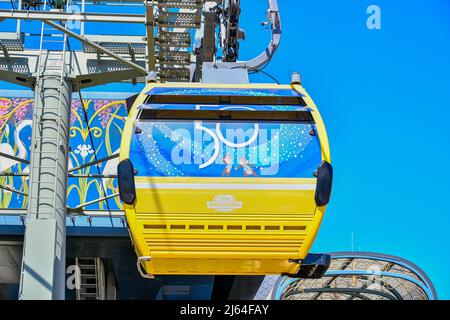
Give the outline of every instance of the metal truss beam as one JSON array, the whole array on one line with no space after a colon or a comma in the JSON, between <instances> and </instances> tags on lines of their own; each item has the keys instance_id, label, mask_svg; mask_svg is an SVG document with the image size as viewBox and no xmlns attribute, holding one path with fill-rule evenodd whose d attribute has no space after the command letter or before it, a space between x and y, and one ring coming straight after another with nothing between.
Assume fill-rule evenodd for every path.
<instances>
[{"instance_id":1,"label":"metal truss beam","mask_svg":"<svg viewBox=\"0 0 450 320\"><path fill-rule=\"evenodd\" d=\"M132 51L134 55L138 55L146 56L147 53L146 48L147 44L146 39L143 35L96 35L90 34L88 35L83 35L86 39L96 43L115 53L123 55L131 55ZM87 45L83 45L83 52L88 53L96 53L96 50Z\"/></svg>"},{"instance_id":2,"label":"metal truss beam","mask_svg":"<svg viewBox=\"0 0 450 320\"><path fill-rule=\"evenodd\" d=\"M26 177L30 175L26 173L22 173L8 172L2 172L1 174L0 172L0 177L5 176L22 177Z\"/></svg>"},{"instance_id":3,"label":"metal truss beam","mask_svg":"<svg viewBox=\"0 0 450 320\"><path fill-rule=\"evenodd\" d=\"M86 202L81 204L74 208L68 208L71 210L76 210L74 211L80 210L87 206L94 204L114 198L119 196L119 193L114 193L116 194L108 195L106 196L101 198Z\"/></svg>"},{"instance_id":4,"label":"metal truss beam","mask_svg":"<svg viewBox=\"0 0 450 320\"><path fill-rule=\"evenodd\" d=\"M70 36L84 43L109 56L117 60L118 60L132 68L140 71L144 75L148 74L145 68L116 54L109 50L95 43L90 41L76 33L58 24L48 20L44 20L44 24L45 23L60 31L65 33Z\"/></svg>"},{"instance_id":5,"label":"metal truss beam","mask_svg":"<svg viewBox=\"0 0 450 320\"><path fill-rule=\"evenodd\" d=\"M142 5L142 0L84 0L85 5L121 5L125 6L136 5ZM72 0L71 3L74 4L82 4L83 0ZM8 2L11 0L5 0Z\"/></svg>"},{"instance_id":6,"label":"metal truss beam","mask_svg":"<svg viewBox=\"0 0 450 320\"><path fill-rule=\"evenodd\" d=\"M128 23L139 23L143 24L146 22L145 15L139 14L123 14L101 13L71 13L65 12L43 11L10 10L0 10L0 21L7 19L19 19L57 21L69 21L92 22L105 22Z\"/></svg>"},{"instance_id":7,"label":"metal truss beam","mask_svg":"<svg viewBox=\"0 0 450 320\"><path fill-rule=\"evenodd\" d=\"M117 175L98 174L97 174L69 174L69 177L72 178L90 178L107 179L113 179L117 178Z\"/></svg>"},{"instance_id":8,"label":"metal truss beam","mask_svg":"<svg viewBox=\"0 0 450 320\"><path fill-rule=\"evenodd\" d=\"M21 191L11 187L7 185L0 185L0 189L3 189L7 191L16 193L24 196L28 196L29 195Z\"/></svg>"},{"instance_id":9,"label":"metal truss beam","mask_svg":"<svg viewBox=\"0 0 450 320\"><path fill-rule=\"evenodd\" d=\"M225 62L211 63L205 62L203 68L206 69L216 68L225 69L237 69L241 68L246 70L257 70L263 66L270 62L278 47L281 39L281 34L282 30L281 21L278 5L278 0L268 0L268 7L267 16L268 20L265 24L270 25L271 35L271 40L267 47L261 54L256 57L252 59L247 61L229 62ZM226 71L221 70L222 73ZM237 77L234 74L233 77Z\"/></svg>"},{"instance_id":10,"label":"metal truss beam","mask_svg":"<svg viewBox=\"0 0 450 320\"><path fill-rule=\"evenodd\" d=\"M30 88L34 88L35 79L27 74L10 71L0 70L0 80L6 81L15 84L25 86Z\"/></svg>"},{"instance_id":11,"label":"metal truss beam","mask_svg":"<svg viewBox=\"0 0 450 320\"><path fill-rule=\"evenodd\" d=\"M150 71L155 71L155 59L154 36L154 28L155 24L153 12L153 7L154 9L152 2L145 1L146 13L146 24L145 22L146 27L147 41L148 63L148 67Z\"/></svg>"},{"instance_id":12,"label":"metal truss beam","mask_svg":"<svg viewBox=\"0 0 450 320\"><path fill-rule=\"evenodd\" d=\"M88 74L79 75L75 77L74 85L76 90L87 88L100 85L107 84L113 82L118 82L138 77L143 75L143 71L139 70L131 69L126 70L107 72Z\"/></svg>"},{"instance_id":13,"label":"metal truss beam","mask_svg":"<svg viewBox=\"0 0 450 320\"><path fill-rule=\"evenodd\" d=\"M85 5L102 5L111 4L122 5L127 6L133 4L137 4L142 5L142 0L71 0L71 4L79 4L81 5L84 1ZM10 0L0 0L0 3L10 3Z\"/></svg>"},{"instance_id":14,"label":"metal truss beam","mask_svg":"<svg viewBox=\"0 0 450 320\"><path fill-rule=\"evenodd\" d=\"M68 209L67 216L72 217L108 217L106 218L115 217L120 218L125 217L125 214L123 210L92 210L74 209L70 208L72 209Z\"/></svg>"},{"instance_id":15,"label":"metal truss beam","mask_svg":"<svg viewBox=\"0 0 450 320\"><path fill-rule=\"evenodd\" d=\"M94 53L85 53L77 51L67 53L68 59L67 64L74 66L70 75L75 91L82 89L104 84L123 81L137 77L141 81L145 81L144 71L145 61L143 58L136 59L135 64L141 66L140 70L133 69L129 69L127 65L110 57L104 56L100 62ZM27 50L19 53L17 52L12 53L8 62L5 58L0 56L0 80L1 80L33 88L35 80L33 72L38 69L38 61L39 51L35 50Z\"/></svg>"},{"instance_id":16,"label":"metal truss beam","mask_svg":"<svg viewBox=\"0 0 450 320\"><path fill-rule=\"evenodd\" d=\"M0 208L0 216L26 216L27 214L27 209L19 208Z\"/></svg>"},{"instance_id":17,"label":"metal truss beam","mask_svg":"<svg viewBox=\"0 0 450 320\"><path fill-rule=\"evenodd\" d=\"M7 158L11 160L17 161L21 163L28 164L30 164L31 163L27 160L14 156L0 152L0 158L2 157Z\"/></svg>"},{"instance_id":18,"label":"metal truss beam","mask_svg":"<svg viewBox=\"0 0 450 320\"><path fill-rule=\"evenodd\" d=\"M71 169L70 168L69 173L71 173L75 171L81 170L81 169L89 167L106 161L119 157L119 154L117 153L112 155L111 155L85 164L79 166Z\"/></svg>"}]
</instances>

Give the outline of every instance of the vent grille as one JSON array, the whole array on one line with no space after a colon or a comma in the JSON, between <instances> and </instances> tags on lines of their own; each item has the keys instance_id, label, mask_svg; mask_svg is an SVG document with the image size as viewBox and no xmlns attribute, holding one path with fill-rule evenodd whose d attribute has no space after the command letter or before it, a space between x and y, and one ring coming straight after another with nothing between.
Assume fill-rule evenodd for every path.
<instances>
[{"instance_id":1,"label":"vent grille","mask_svg":"<svg viewBox=\"0 0 450 320\"><path fill-rule=\"evenodd\" d=\"M209 259L218 255L222 258L252 260L267 259L274 262L277 258L282 261L297 257L304 243L309 232L309 227L313 225L314 213L295 214L247 214L233 215L216 213L213 218L208 214L185 214L169 213L165 214L145 213L137 213L135 217L137 224L141 226L141 234L147 251L142 254L169 256L175 256L196 259Z\"/></svg>"},{"instance_id":2,"label":"vent grille","mask_svg":"<svg viewBox=\"0 0 450 320\"><path fill-rule=\"evenodd\" d=\"M189 230L221 231L225 230L234 231L273 231L300 232L298 231L305 232L306 230L306 225L264 225L266 226L258 225L245 225L247 226L230 224L231 225L220 225L184 224L143 224L144 230L154 230L165 231L180 230L184 231Z\"/></svg>"}]
</instances>

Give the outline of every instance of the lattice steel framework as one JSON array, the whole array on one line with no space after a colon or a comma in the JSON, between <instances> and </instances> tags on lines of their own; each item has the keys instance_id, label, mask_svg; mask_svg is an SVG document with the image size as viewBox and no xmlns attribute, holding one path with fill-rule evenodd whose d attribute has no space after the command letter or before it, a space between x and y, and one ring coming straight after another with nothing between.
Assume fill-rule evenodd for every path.
<instances>
[{"instance_id":1,"label":"lattice steel framework","mask_svg":"<svg viewBox=\"0 0 450 320\"><path fill-rule=\"evenodd\" d=\"M332 262L324 277L320 279L295 279L280 277L275 284L271 294L271 299L282 300L433 300L437 299L436 290L427 275L417 266L411 262L399 257L389 255L366 252L337 252L331 254Z\"/></svg>"}]
</instances>

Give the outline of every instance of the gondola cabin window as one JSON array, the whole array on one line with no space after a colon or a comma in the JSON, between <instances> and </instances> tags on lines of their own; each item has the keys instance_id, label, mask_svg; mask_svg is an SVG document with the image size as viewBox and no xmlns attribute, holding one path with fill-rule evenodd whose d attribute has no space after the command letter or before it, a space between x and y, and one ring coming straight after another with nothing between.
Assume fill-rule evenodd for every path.
<instances>
[{"instance_id":1,"label":"gondola cabin window","mask_svg":"<svg viewBox=\"0 0 450 320\"><path fill-rule=\"evenodd\" d=\"M321 151L314 123L309 111L297 106L225 105L166 105L151 104L142 106L140 117L136 123L131 145L130 154L139 176L168 177L237 177L256 178L260 177L273 178L313 178L313 174L321 160Z\"/></svg>"}]
</instances>

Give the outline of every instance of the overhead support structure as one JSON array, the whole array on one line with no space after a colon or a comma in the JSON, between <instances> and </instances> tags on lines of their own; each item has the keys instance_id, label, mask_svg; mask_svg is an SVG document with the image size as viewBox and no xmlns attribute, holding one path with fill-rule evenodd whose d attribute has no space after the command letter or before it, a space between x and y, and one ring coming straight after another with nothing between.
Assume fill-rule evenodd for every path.
<instances>
[{"instance_id":1,"label":"overhead support structure","mask_svg":"<svg viewBox=\"0 0 450 320\"><path fill-rule=\"evenodd\" d=\"M237 60L239 51L239 39L245 39L245 32L239 28L240 2L240 0L224 0L224 7L221 14L221 26L219 36L220 34L220 42L222 49L222 60L225 62L234 62Z\"/></svg>"},{"instance_id":2,"label":"overhead support structure","mask_svg":"<svg viewBox=\"0 0 450 320\"><path fill-rule=\"evenodd\" d=\"M15 161L22 163L28 164L30 163L29 161L12 155L1 152L0 153L0 157L2 157Z\"/></svg>"},{"instance_id":3,"label":"overhead support structure","mask_svg":"<svg viewBox=\"0 0 450 320\"><path fill-rule=\"evenodd\" d=\"M105 54L125 64L130 67L139 71L144 75L147 74L147 70L143 67L133 62L123 58L119 55L95 43L90 41L74 32L66 28L51 21L44 20L45 23L62 32L78 40L83 43L88 45L94 48L100 52Z\"/></svg>"},{"instance_id":4,"label":"overhead support structure","mask_svg":"<svg viewBox=\"0 0 450 320\"><path fill-rule=\"evenodd\" d=\"M19 190L13 188L7 185L0 185L0 189L1 189L11 192L25 196L27 196L29 195Z\"/></svg>"},{"instance_id":5,"label":"overhead support structure","mask_svg":"<svg viewBox=\"0 0 450 320\"><path fill-rule=\"evenodd\" d=\"M124 14L102 13L75 13L55 11L37 11L15 10L0 10L0 19L18 19L56 21L69 21L92 22L100 22L123 23L133 23L144 24L146 20L145 15L139 14Z\"/></svg>"},{"instance_id":6,"label":"overhead support structure","mask_svg":"<svg viewBox=\"0 0 450 320\"><path fill-rule=\"evenodd\" d=\"M44 67L35 88L35 107L33 112L34 124L32 130L31 161L27 218L19 295L19 299L36 300L65 299L65 253L67 184L68 176L68 152L72 85L65 75L52 70L48 70Z\"/></svg>"},{"instance_id":7,"label":"overhead support structure","mask_svg":"<svg viewBox=\"0 0 450 320\"><path fill-rule=\"evenodd\" d=\"M149 71L156 71L155 58L154 34L154 28L155 24L153 10L154 10L153 1L145 0L145 8L146 16L145 14L146 19L145 26L146 24L147 46L148 68Z\"/></svg>"},{"instance_id":8,"label":"overhead support structure","mask_svg":"<svg viewBox=\"0 0 450 320\"><path fill-rule=\"evenodd\" d=\"M27 11L26 17L42 21L56 30L60 31L79 41L86 47L92 48L97 54L102 54L111 58L115 61L122 63L125 68L114 65L107 61L99 66L100 72L93 72L89 69L87 73L79 72L82 70L72 69L75 71L67 76L72 78L73 86L75 90L113 82L117 82L133 78L142 77L144 80L147 73L144 63L130 59L92 41L87 37L80 35L60 24L53 22L59 20L66 21L73 18L88 17L80 21L89 22L120 22L141 23L145 21L145 15L130 15L92 14L93 17L86 13L74 16L64 12L44 11ZM29 58L36 55L28 50L22 54L18 54L12 53L4 56L7 63L0 65L0 79L13 83L33 88L35 84L33 71L39 62ZM0 10L0 16L3 15L13 19L22 19L25 15L20 11L12 11ZM74 66L80 65L75 52L67 56L69 65ZM15 72L15 69L19 69L26 72ZM109 70L104 70L110 64ZM114 38L108 35L108 39Z\"/></svg>"},{"instance_id":9,"label":"overhead support structure","mask_svg":"<svg viewBox=\"0 0 450 320\"><path fill-rule=\"evenodd\" d=\"M257 71L269 63L278 48L281 38L281 20L277 0L268 0L267 21L262 24L269 26L271 34L271 39L266 49L259 56L247 61L238 61L234 55L237 51L239 46L237 42L245 37L243 31L239 29L238 23L236 16L236 4L239 0L225 0L221 2L228 7L218 9L222 17L220 24L221 34L223 39L220 43L222 51L225 51L223 59L219 61L210 62L204 61L202 67L202 74L201 81L207 83L248 83L248 71Z\"/></svg>"},{"instance_id":10,"label":"overhead support structure","mask_svg":"<svg viewBox=\"0 0 450 320\"><path fill-rule=\"evenodd\" d=\"M196 57L195 62L195 68L193 80L195 82L200 82L202 77L202 67L204 62L213 62L217 51L216 44L216 38L217 14L216 9L219 1L215 0L213 1L205 1L202 8L203 12L201 26L195 33L194 52Z\"/></svg>"},{"instance_id":11,"label":"overhead support structure","mask_svg":"<svg viewBox=\"0 0 450 320\"><path fill-rule=\"evenodd\" d=\"M190 50L191 44L191 30L201 28L202 6L203 0L161 0L155 2L158 14L156 15L154 20L157 33L155 45L155 55L158 74L158 79L163 82L187 82L192 81L194 70L191 71L191 62L194 57Z\"/></svg>"},{"instance_id":12,"label":"overhead support structure","mask_svg":"<svg viewBox=\"0 0 450 320\"><path fill-rule=\"evenodd\" d=\"M82 43L84 52L89 53L96 53L99 66L105 55L117 61L123 62L131 70L116 70L111 76L111 81L119 81L130 78L133 83L145 81L145 75L150 71L156 71L158 80L162 82L171 81L186 81L199 80L199 75L202 71L199 63L195 63L196 57L203 62L213 62L216 49L214 44L215 40L214 31L217 12L213 11L204 11L204 4L210 3L216 6L224 2L229 2L233 5L228 12L233 13L231 21L236 21L239 13L239 1L235 0L229 1L214 0L210 1L198 0L174 0L144 1L144 14L137 14L117 13L113 14L85 12L87 1L77 1L71 3L82 4L82 12L68 12L52 10L0 10L0 19L33 20L43 21L48 25L57 30L68 34ZM110 35L90 35L84 33L86 23L96 22L140 24L145 26L145 34L141 36L127 35L120 36ZM205 42L204 59L192 52L191 30L202 27L202 13L205 17L203 23L207 23ZM97 77L91 72L87 74L70 74L74 78L80 76L75 82L75 89L96 85L103 84L102 77ZM242 38L240 30L236 30L238 24L228 23L229 39L224 42L235 49L236 54L233 59L237 57L238 40ZM33 87L32 77L11 73L0 76L12 82ZM7 44L15 48L7 50L4 56L9 59L10 53L23 48L20 31L7 36L15 38ZM67 28L61 27L58 23L68 21L81 23L81 34ZM133 0L124 2L110 0L125 5L140 2ZM92 1L93 5L102 3Z\"/></svg>"}]
</instances>

